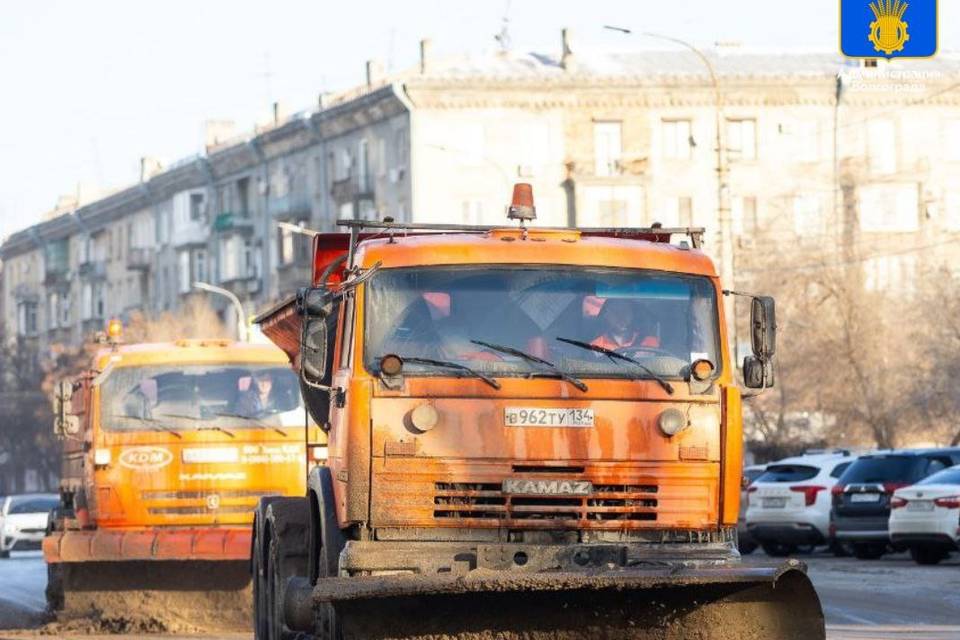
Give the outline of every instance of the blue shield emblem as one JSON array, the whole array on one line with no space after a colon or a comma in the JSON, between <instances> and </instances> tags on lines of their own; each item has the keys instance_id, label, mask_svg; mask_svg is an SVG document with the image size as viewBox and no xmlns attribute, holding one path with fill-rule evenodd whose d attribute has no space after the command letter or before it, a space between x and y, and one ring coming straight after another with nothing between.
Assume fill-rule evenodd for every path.
<instances>
[{"instance_id":1,"label":"blue shield emblem","mask_svg":"<svg viewBox=\"0 0 960 640\"><path fill-rule=\"evenodd\" d=\"M916 58L934 56L938 47L937 17L937 0L840 0L840 50L847 57L870 58L882 57L887 58L901 57Z\"/></svg>"}]
</instances>

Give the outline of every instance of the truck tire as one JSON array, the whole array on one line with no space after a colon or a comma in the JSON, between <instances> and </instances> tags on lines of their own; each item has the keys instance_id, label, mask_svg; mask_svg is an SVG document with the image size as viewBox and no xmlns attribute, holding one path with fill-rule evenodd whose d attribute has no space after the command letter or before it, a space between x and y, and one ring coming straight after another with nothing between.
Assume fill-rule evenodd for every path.
<instances>
[{"instance_id":1,"label":"truck tire","mask_svg":"<svg viewBox=\"0 0 960 640\"><path fill-rule=\"evenodd\" d=\"M763 550L768 556L775 557L786 557L796 552L796 547L793 545L776 542L762 542L761 546Z\"/></svg>"},{"instance_id":2,"label":"truck tire","mask_svg":"<svg viewBox=\"0 0 960 640\"><path fill-rule=\"evenodd\" d=\"M308 479L308 489L311 510L309 542L309 578L311 584L316 584L318 580L328 577L336 577L339 573L339 556L347 542L337 522L333 486L332 473L328 467L317 467L312 470ZM327 603L318 610L315 625L316 637L324 640L340 640L341 631L332 606Z\"/></svg>"},{"instance_id":3,"label":"truck tire","mask_svg":"<svg viewBox=\"0 0 960 640\"><path fill-rule=\"evenodd\" d=\"M269 612L267 608L267 576L265 572L266 560L269 549L269 542L265 537L265 524L268 507L282 496L268 496L260 499L254 512L251 558L251 572L253 592L253 616L254 636L255 640L268 640Z\"/></svg>"},{"instance_id":4,"label":"truck tire","mask_svg":"<svg viewBox=\"0 0 960 640\"><path fill-rule=\"evenodd\" d=\"M267 617L267 640L282 640L297 636L284 625L283 598L287 582L291 577L306 576L308 556L307 547L310 513L308 500L304 497L283 497L272 501L267 507L264 525L264 541L267 546L266 562L264 567L265 583L264 609Z\"/></svg>"}]
</instances>

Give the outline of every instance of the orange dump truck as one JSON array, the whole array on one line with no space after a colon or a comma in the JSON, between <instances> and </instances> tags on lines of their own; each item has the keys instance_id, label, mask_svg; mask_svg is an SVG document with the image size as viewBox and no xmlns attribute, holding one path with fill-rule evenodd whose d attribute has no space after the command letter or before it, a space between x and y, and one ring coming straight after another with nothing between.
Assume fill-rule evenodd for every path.
<instances>
[{"instance_id":1,"label":"orange dump truck","mask_svg":"<svg viewBox=\"0 0 960 640\"><path fill-rule=\"evenodd\" d=\"M316 235L313 283L293 301L258 318L265 334L287 351L304 384L307 405L329 437L329 461L310 472L306 498L265 499L258 508L254 548L256 637L275 639L295 630L326 638L824 638L824 616L803 564L795 561L769 566L740 564L736 536L742 457L741 395L725 329L722 285L709 258L699 250L702 229L609 229L525 228L534 211L529 187L518 185L509 215L520 223L486 227L340 221L349 233ZM773 299L757 296L751 301L754 354L742 363L747 387L771 386L775 331Z\"/></svg>"},{"instance_id":2,"label":"orange dump truck","mask_svg":"<svg viewBox=\"0 0 960 640\"><path fill-rule=\"evenodd\" d=\"M250 525L257 500L264 495L304 495L306 474L306 418L298 381L282 352L271 345L257 345L220 340L183 340L172 343L109 345L97 353L88 371L57 384L55 431L63 443L60 511L42 545L51 577L47 595L52 607L76 616L97 610L102 615L144 617L215 627L244 625L249 618L248 598L241 594L249 588Z\"/></svg>"}]
</instances>

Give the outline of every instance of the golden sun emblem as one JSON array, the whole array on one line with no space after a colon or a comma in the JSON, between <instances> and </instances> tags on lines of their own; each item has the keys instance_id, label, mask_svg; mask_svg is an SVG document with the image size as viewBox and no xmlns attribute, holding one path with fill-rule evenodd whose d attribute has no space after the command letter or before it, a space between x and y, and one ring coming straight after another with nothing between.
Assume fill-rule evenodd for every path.
<instances>
[{"instance_id":1,"label":"golden sun emblem","mask_svg":"<svg viewBox=\"0 0 960 640\"><path fill-rule=\"evenodd\" d=\"M868 38L876 51L881 51L888 55L903 50L904 45L910 38L907 32L908 24L902 20L904 14L909 4L900 0L877 0L868 4L876 19L870 25L870 33Z\"/></svg>"}]
</instances>

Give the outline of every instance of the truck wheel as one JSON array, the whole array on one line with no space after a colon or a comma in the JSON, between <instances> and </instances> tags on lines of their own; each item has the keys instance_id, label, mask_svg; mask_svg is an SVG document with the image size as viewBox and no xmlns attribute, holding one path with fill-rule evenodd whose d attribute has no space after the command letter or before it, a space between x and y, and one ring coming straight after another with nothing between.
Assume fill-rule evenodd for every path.
<instances>
[{"instance_id":1,"label":"truck wheel","mask_svg":"<svg viewBox=\"0 0 960 640\"><path fill-rule=\"evenodd\" d=\"M796 551L796 546L777 542L762 542L761 546L767 555L773 557L784 557L788 556Z\"/></svg>"},{"instance_id":2,"label":"truck wheel","mask_svg":"<svg viewBox=\"0 0 960 640\"><path fill-rule=\"evenodd\" d=\"M835 539L832 539L829 544L829 549L833 556L839 558L848 557L852 554L846 544Z\"/></svg>"},{"instance_id":3,"label":"truck wheel","mask_svg":"<svg viewBox=\"0 0 960 640\"><path fill-rule=\"evenodd\" d=\"M940 549L927 547L910 547L910 557L919 565L937 565L949 555Z\"/></svg>"},{"instance_id":4,"label":"truck wheel","mask_svg":"<svg viewBox=\"0 0 960 640\"><path fill-rule=\"evenodd\" d=\"M265 534L270 541L264 569L266 592L265 612L269 618L267 626L268 640L282 640L296 635L287 628L284 621L283 602L284 591L289 578L307 575L307 545L310 512L307 498L285 498L276 499L267 507L265 527Z\"/></svg>"},{"instance_id":5,"label":"truck wheel","mask_svg":"<svg viewBox=\"0 0 960 640\"><path fill-rule=\"evenodd\" d=\"M328 467L317 467L312 471L308 481L309 486L311 515L310 519L309 562L311 584L315 584L318 580L328 577L336 577L339 573L339 556L345 545L346 541L337 521L333 488L332 475ZM325 604L319 609L316 621L317 637L323 640L339 640L341 636L334 609L330 604Z\"/></svg>"},{"instance_id":6,"label":"truck wheel","mask_svg":"<svg viewBox=\"0 0 960 640\"><path fill-rule=\"evenodd\" d=\"M747 555L751 554L755 551L758 546L757 543L751 540L752 541L740 541L738 546L739 552L743 555Z\"/></svg>"},{"instance_id":7,"label":"truck wheel","mask_svg":"<svg viewBox=\"0 0 960 640\"><path fill-rule=\"evenodd\" d=\"M886 550L886 545L882 543L855 543L851 546L853 547L853 554L857 559L864 560L873 560L881 558L884 554Z\"/></svg>"},{"instance_id":8,"label":"truck wheel","mask_svg":"<svg viewBox=\"0 0 960 640\"><path fill-rule=\"evenodd\" d=\"M54 612L62 610L64 606L63 569L61 563L47 563L47 584L45 588L45 594L48 612Z\"/></svg>"},{"instance_id":9,"label":"truck wheel","mask_svg":"<svg viewBox=\"0 0 960 640\"><path fill-rule=\"evenodd\" d=\"M268 496L260 499L254 513L251 555L251 571L253 591L253 616L254 636L255 640L268 640L269 609L267 607L267 575L265 571L266 560L269 549L269 541L266 537L265 527L267 510L270 505L282 496Z\"/></svg>"}]
</instances>

